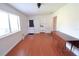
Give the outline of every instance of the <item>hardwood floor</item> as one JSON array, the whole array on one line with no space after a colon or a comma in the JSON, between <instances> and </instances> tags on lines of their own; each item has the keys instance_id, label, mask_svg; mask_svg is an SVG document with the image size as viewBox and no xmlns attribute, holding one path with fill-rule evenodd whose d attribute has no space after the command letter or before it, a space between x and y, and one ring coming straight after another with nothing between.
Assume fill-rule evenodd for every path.
<instances>
[{"instance_id":1,"label":"hardwood floor","mask_svg":"<svg viewBox=\"0 0 79 59\"><path fill-rule=\"evenodd\" d=\"M23 41L22 41L8 53L7 56L73 56L74 54L67 49L64 49L63 51L58 47L59 46L54 43L58 42L54 39L53 39L51 35L44 33L39 33L41 34L29 35L26 37L25 37Z\"/></svg>"}]
</instances>

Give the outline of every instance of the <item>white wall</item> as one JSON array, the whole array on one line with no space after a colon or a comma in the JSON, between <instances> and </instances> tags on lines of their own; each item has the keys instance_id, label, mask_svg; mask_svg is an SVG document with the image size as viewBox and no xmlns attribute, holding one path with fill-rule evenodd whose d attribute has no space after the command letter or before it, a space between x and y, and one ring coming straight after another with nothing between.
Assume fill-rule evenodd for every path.
<instances>
[{"instance_id":1,"label":"white wall","mask_svg":"<svg viewBox=\"0 0 79 59\"><path fill-rule=\"evenodd\" d=\"M29 26L29 21L28 24L28 32L32 32L36 33L43 32L50 33L51 32L53 27L52 26L53 20L52 19L52 15L50 14L46 15L31 16L27 19L29 20L34 20L34 26L35 24L34 31L32 27L31 29ZM41 25L45 26L42 28L39 26Z\"/></svg>"},{"instance_id":2,"label":"white wall","mask_svg":"<svg viewBox=\"0 0 79 59\"><path fill-rule=\"evenodd\" d=\"M54 13L53 16L57 16L57 30L64 33L79 39L79 4L75 3L75 5L73 2L72 4L68 4L63 7ZM77 49L73 48L73 52L77 55L79 55L79 49ZM74 38L74 40L75 40L75 39Z\"/></svg>"},{"instance_id":3,"label":"white wall","mask_svg":"<svg viewBox=\"0 0 79 59\"><path fill-rule=\"evenodd\" d=\"M79 30L79 25L78 27L79 23L79 4L77 4L71 3L73 4L68 4L63 7L53 14L54 15L58 16L57 17L57 30L61 31L62 32L77 38L79 38L79 32L78 34Z\"/></svg>"},{"instance_id":4,"label":"white wall","mask_svg":"<svg viewBox=\"0 0 79 59\"><path fill-rule=\"evenodd\" d=\"M10 35L6 37L0 39L0 55L4 55L10 51L16 44L22 40L23 35L26 35L27 33L27 17L15 9L10 6L6 4L0 4L0 9L4 10L8 12L16 14L20 16L21 29L23 29L21 31Z\"/></svg>"}]
</instances>

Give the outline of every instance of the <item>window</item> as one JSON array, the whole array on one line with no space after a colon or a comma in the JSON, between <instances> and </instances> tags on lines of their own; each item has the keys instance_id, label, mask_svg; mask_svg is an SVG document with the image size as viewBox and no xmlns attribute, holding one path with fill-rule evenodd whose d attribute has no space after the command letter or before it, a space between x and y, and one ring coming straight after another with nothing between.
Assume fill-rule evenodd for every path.
<instances>
[{"instance_id":1,"label":"window","mask_svg":"<svg viewBox=\"0 0 79 59\"><path fill-rule=\"evenodd\" d=\"M19 30L19 23L20 25L19 20L19 16L11 14L9 14L10 23L11 31L11 32L15 32Z\"/></svg>"},{"instance_id":2,"label":"window","mask_svg":"<svg viewBox=\"0 0 79 59\"><path fill-rule=\"evenodd\" d=\"M1 10L0 11L0 36L7 34L12 33L19 31L20 31L20 20L19 16L5 12Z\"/></svg>"},{"instance_id":3,"label":"window","mask_svg":"<svg viewBox=\"0 0 79 59\"><path fill-rule=\"evenodd\" d=\"M0 36L1 36L10 32L9 29L9 25L8 18L8 14L6 12L0 11Z\"/></svg>"}]
</instances>

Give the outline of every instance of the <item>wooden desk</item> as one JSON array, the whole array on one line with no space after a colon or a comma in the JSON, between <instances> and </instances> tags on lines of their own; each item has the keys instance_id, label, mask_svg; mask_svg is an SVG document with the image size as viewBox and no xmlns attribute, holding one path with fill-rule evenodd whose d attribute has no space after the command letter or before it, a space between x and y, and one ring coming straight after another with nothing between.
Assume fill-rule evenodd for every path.
<instances>
[{"instance_id":1,"label":"wooden desk","mask_svg":"<svg viewBox=\"0 0 79 59\"><path fill-rule=\"evenodd\" d=\"M54 33L63 39L67 42L71 43L71 51L73 46L74 46L78 48L79 48L79 39L75 38L71 36L58 31L55 31Z\"/></svg>"},{"instance_id":2,"label":"wooden desk","mask_svg":"<svg viewBox=\"0 0 79 59\"><path fill-rule=\"evenodd\" d=\"M74 45L76 47L79 48L79 40L75 40L77 41L69 41L67 42L71 43L71 51Z\"/></svg>"},{"instance_id":3,"label":"wooden desk","mask_svg":"<svg viewBox=\"0 0 79 59\"><path fill-rule=\"evenodd\" d=\"M75 55L79 55L78 53L79 53L79 50L77 48L79 48L79 39L75 38L71 36L66 34L64 34L65 33L59 32L59 31L54 31L51 33L53 35L53 39L55 39L56 40L57 39L58 42L57 42L57 45L60 46L63 52L64 50L67 50L67 47L68 49L71 50L72 53ZM58 44L58 43L61 43L61 44ZM74 46L75 48L73 48ZM73 48L73 51L72 48ZM59 40L59 41L58 41ZM76 47L77 47L77 48Z\"/></svg>"}]
</instances>

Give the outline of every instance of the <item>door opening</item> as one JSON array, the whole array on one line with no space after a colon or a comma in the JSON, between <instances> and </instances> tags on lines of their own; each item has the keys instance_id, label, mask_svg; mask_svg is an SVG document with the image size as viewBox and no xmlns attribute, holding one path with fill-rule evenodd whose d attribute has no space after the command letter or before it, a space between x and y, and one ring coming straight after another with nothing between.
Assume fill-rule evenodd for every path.
<instances>
[{"instance_id":1,"label":"door opening","mask_svg":"<svg viewBox=\"0 0 79 59\"><path fill-rule=\"evenodd\" d=\"M57 23L57 16L54 16L53 19L53 31L56 31L57 27L56 29Z\"/></svg>"}]
</instances>

